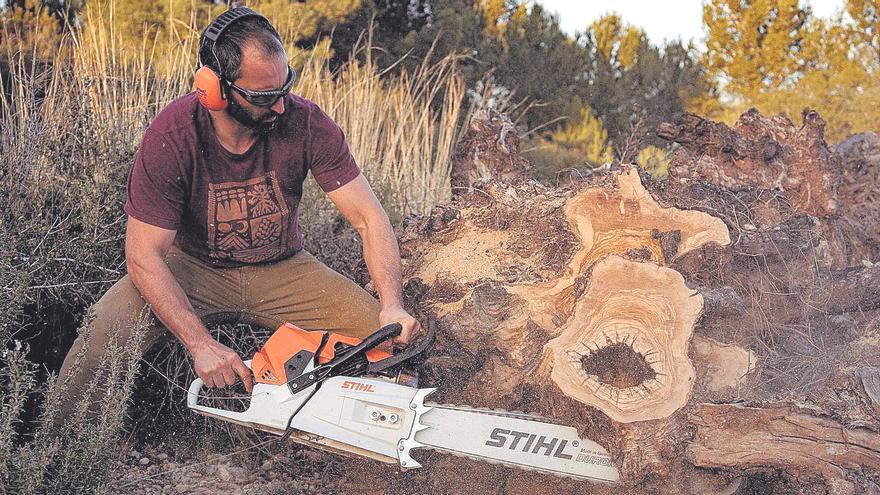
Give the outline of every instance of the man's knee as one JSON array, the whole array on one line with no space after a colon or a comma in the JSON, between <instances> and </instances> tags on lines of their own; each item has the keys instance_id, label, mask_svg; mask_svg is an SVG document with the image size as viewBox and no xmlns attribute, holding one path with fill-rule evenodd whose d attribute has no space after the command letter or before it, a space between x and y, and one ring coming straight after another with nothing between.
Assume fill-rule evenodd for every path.
<instances>
[{"instance_id":1,"label":"man's knee","mask_svg":"<svg viewBox=\"0 0 880 495\"><path fill-rule=\"evenodd\" d=\"M71 373L74 368L92 369L99 364L105 348L111 340L122 346L128 343L134 329L139 328L146 333L151 321L151 316L145 302L138 291L126 276L111 287L89 310L80 329L78 335L66 357L61 372L62 378Z\"/></svg>"},{"instance_id":2,"label":"man's knee","mask_svg":"<svg viewBox=\"0 0 880 495\"><path fill-rule=\"evenodd\" d=\"M103 344L114 338L122 343L128 340L134 328L145 328L151 324L152 317L146 302L130 280L126 276L109 289L90 310L85 323L91 327L92 338Z\"/></svg>"}]
</instances>

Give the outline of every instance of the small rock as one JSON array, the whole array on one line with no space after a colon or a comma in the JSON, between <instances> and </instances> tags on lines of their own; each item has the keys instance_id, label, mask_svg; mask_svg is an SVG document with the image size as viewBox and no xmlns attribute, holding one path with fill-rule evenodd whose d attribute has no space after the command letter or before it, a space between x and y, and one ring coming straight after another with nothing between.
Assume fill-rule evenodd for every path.
<instances>
[{"instance_id":1,"label":"small rock","mask_svg":"<svg viewBox=\"0 0 880 495\"><path fill-rule=\"evenodd\" d=\"M163 461L167 460L169 456L168 455L167 453L161 453L156 456L156 458L159 460Z\"/></svg>"},{"instance_id":2,"label":"small rock","mask_svg":"<svg viewBox=\"0 0 880 495\"><path fill-rule=\"evenodd\" d=\"M221 479L225 481L226 481L230 480L232 476L226 466L221 465L217 467L217 476Z\"/></svg>"},{"instance_id":3,"label":"small rock","mask_svg":"<svg viewBox=\"0 0 880 495\"><path fill-rule=\"evenodd\" d=\"M139 464L145 466L149 464L150 462L149 458L145 457L143 457L139 460Z\"/></svg>"},{"instance_id":4,"label":"small rock","mask_svg":"<svg viewBox=\"0 0 880 495\"><path fill-rule=\"evenodd\" d=\"M128 453L129 457L134 458L140 458L141 456L141 455L138 451L134 450L133 450Z\"/></svg>"},{"instance_id":5,"label":"small rock","mask_svg":"<svg viewBox=\"0 0 880 495\"><path fill-rule=\"evenodd\" d=\"M247 472L244 468L236 466L228 466L227 469L231 477L239 479L246 477Z\"/></svg>"},{"instance_id":6,"label":"small rock","mask_svg":"<svg viewBox=\"0 0 880 495\"><path fill-rule=\"evenodd\" d=\"M271 459L269 459L262 463L261 468L262 470L267 471L271 470L271 469L274 465L274 461Z\"/></svg>"}]
</instances>

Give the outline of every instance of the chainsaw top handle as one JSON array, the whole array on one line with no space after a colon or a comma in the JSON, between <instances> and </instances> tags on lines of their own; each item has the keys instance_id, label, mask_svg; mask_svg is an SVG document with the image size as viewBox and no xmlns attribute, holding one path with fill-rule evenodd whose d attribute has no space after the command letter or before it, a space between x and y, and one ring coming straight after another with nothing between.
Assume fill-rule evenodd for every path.
<instances>
[{"instance_id":1,"label":"chainsaw top handle","mask_svg":"<svg viewBox=\"0 0 880 495\"><path fill-rule=\"evenodd\" d=\"M365 366L366 362L365 355L369 350L390 339L399 336L403 327L398 323L392 323L384 326L357 344L344 350L330 361L319 365L310 371L288 381L288 386L293 393L303 390L315 383L322 382L328 378L342 374L349 375L363 374L364 372L373 373L383 371L402 363L422 353L434 342L435 323L432 317L429 321L427 336L416 343L412 344L397 354ZM323 342L314 355L320 355Z\"/></svg>"},{"instance_id":2,"label":"chainsaw top handle","mask_svg":"<svg viewBox=\"0 0 880 495\"><path fill-rule=\"evenodd\" d=\"M403 327L398 323L392 323L384 326L357 344L345 349L328 362L318 365L318 357L327 341L328 334L325 334L318 348L314 354L316 366L310 371L288 381L288 386L293 393L303 390L314 383L319 383L330 377L342 374L346 371L351 372L351 366L346 366L353 363L355 367L364 368L366 363L360 362L364 360L367 352L382 343L392 338L399 336Z\"/></svg>"},{"instance_id":3,"label":"chainsaw top handle","mask_svg":"<svg viewBox=\"0 0 880 495\"><path fill-rule=\"evenodd\" d=\"M433 316L428 318L428 330L426 335L418 341L410 344L400 351L391 356L376 362L370 362L368 369L368 373L377 373L394 367L426 352L433 344L435 339L436 321Z\"/></svg>"}]
</instances>

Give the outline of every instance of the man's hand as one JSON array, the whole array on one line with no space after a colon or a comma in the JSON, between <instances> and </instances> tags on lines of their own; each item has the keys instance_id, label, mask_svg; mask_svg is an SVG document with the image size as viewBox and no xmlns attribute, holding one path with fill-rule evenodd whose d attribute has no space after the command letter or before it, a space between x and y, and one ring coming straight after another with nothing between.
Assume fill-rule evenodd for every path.
<instances>
[{"instance_id":1,"label":"man's hand","mask_svg":"<svg viewBox=\"0 0 880 495\"><path fill-rule=\"evenodd\" d=\"M251 373L237 354L228 347L212 340L191 350L194 361L195 372L209 388L229 386L234 384L236 374L240 377L246 389L250 393L252 389L252 382Z\"/></svg>"},{"instance_id":2,"label":"man's hand","mask_svg":"<svg viewBox=\"0 0 880 495\"><path fill-rule=\"evenodd\" d=\"M393 323L399 323L403 326L400 334L393 342L399 345L408 345L413 337L419 334L421 330L421 324L405 310L401 307L393 307L389 308L384 308L380 311L379 318L380 327Z\"/></svg>"}]
</instances>

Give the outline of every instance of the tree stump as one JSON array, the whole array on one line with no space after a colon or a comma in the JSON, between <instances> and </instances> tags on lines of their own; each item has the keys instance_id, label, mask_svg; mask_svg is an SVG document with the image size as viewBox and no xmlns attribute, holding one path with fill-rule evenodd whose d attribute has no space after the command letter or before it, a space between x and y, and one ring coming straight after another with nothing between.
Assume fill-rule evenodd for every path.
<instances>
[{"instance_id":1,"label":"tree stump","mask_svg":"<svg viewBox=\"0 0 880 495\"><path fill-rule=\"evenodd\" d=\"M806 111L804 126L749 111L733 129L692 115L661 127L657 134L679 142L667 180L655 181L634 166L608 166L551 188L517 174L473 175L450 203L437 206L428 216L407 218L399 231L407 300L418 314L431 313L438 318L438 342L422 368L422 385L438 387L434 401L532 412L564 421L609 450L622 478L613 486L571 481L427 453L426 470L382 479L357 471L368 478L357 486L372 492L412 493L439 487L459 493L616 493L880 493L880 305L877 293L878 229L866 227L880 210L875 205L880 165L876 135L845 142L832 151L823 140L821 117ZM496 143L511 137L492 135L499 127L473 122L465 142ZM480 170L512 170L500 163Z\"/></svg>"}]
</instances>

